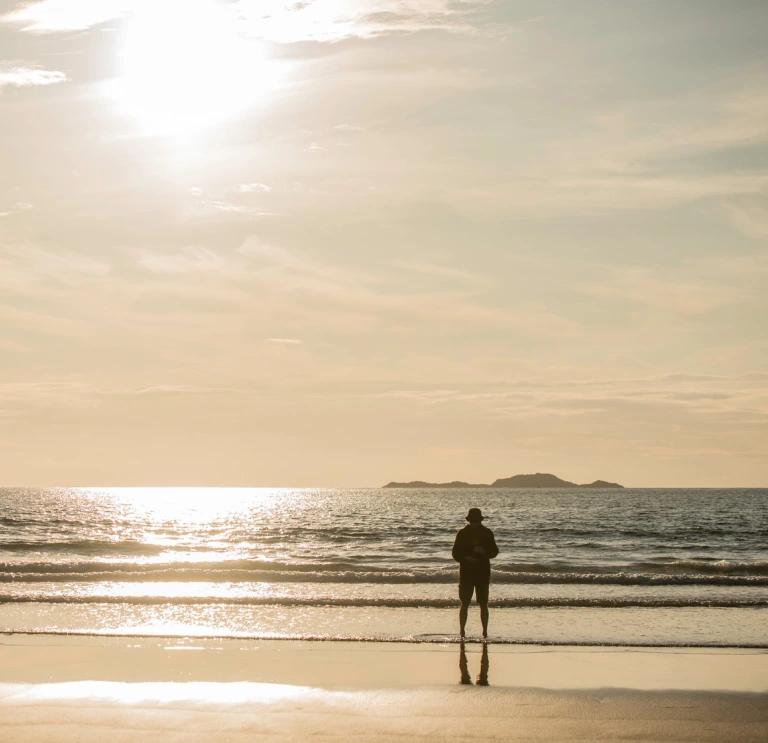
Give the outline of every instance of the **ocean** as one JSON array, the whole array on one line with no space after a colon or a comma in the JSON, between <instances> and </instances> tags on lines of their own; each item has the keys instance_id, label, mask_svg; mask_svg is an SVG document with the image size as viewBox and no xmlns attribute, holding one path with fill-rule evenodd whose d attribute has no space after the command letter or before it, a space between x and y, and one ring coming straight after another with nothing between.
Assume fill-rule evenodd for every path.
<instances>
[{"instance_id":1,"label":"ocean","mask_svg":"<svg viewBox=\"0 0 768 743\"><path fill-rule=\"evenodd\" d=\"M451 642L457 640L457 565L451 558L452 542L469 506L481 507L501 549L492 571L490 634L492 642L579 645L768 647L768 489L630 489L616 490L424 489L13 488L0 490L0 632L159 636ZM472 637L480 634L479 611L473 603L467 630Z\"/></svg>"}]
</instances>

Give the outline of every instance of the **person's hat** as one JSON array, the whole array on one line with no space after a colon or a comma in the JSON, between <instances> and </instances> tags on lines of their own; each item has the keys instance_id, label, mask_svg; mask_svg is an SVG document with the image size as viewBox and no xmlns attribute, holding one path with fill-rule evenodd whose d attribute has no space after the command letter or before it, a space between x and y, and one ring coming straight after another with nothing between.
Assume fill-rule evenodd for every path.
<instances>
[{"instance_id":1,"label":"person's hat","mask_svg":"<svg viewBox=\"0 0 768 743\"><path fill-rule=\"evenodd\" d=\"M468 522L481 521L485 518L479 508L470 508L466 516L466 519Z\"/></svg>"}]
</instances>

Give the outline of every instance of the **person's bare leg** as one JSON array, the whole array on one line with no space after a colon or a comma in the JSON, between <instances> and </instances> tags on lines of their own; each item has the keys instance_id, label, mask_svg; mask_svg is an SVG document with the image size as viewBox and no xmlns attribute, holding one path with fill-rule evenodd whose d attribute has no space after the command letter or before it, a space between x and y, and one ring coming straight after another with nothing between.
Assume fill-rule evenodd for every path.
<instances>
[{"instance_id":1,"label":"person's bare leg","mask_svg":"<svg viewBox=\"0 0 768 743\"><path fill-rule=\"evenodd\" d=\"M469 602L462 601L459 613L460 631L460 635L462 638L465 637L465 630L468 614Z\"/></svg>"},{"instance_id":2,"label":"person's bare leg","mask_svg":"<svg viewBox=\"0 0 768 743\"><path fill-rule=\"evenodd\" d=\"M489 611L487 603L480 603L480 612L482 628L483 638L487 638L488 634L488 629Z\"/></svg>"}]
</instances>

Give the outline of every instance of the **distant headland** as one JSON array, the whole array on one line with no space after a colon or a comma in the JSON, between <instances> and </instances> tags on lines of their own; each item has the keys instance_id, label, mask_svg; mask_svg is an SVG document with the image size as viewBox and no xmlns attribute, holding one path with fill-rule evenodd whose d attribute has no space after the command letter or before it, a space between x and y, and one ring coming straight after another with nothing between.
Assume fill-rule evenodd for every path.
<instances>
[{"instance_id":1,"label":"distant headland","mask_svg":"<svg viewBox=\"0 0 768 743\"><path fill-rule=\"evenodd\" d=\"M403 482L391 482L383 487L387 488L584 488L588 489L592 488L617 489L625 487L619 484L602 480L597 480L588 484L578 484L563 480L552 474L537 473L535 474L516 475L511 477L498 479L491 484L476 484L459 481L455 481L444 483L433 483L421 481Z\"/></svg>"}]
</instances>

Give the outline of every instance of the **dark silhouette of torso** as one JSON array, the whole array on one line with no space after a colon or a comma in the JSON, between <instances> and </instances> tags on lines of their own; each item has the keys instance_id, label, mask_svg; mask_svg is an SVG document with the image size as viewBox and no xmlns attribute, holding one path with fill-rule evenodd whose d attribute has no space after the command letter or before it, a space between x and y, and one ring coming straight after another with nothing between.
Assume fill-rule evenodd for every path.
<instances>
[{"instance_id":1,"label":"dark silhouette of torso","mask_svg":"<svg viewBox=\"0 0 768 743\"><path fill-rule=\"evenodd\" d=\"M494 538L493 532L482 524L475 526L468 524L457 533L452 553L453 559L460 563L460 578L471 578L475 580L490 580L490 560L496 557L499 551ZM478 546L482 548L482 553L475 550Z\"/></svg>"}]
</instances>

